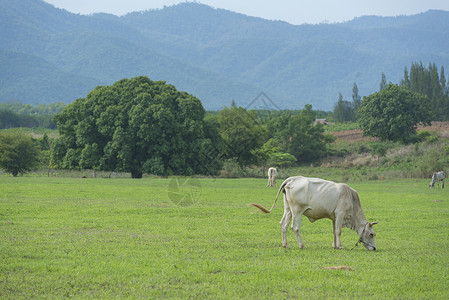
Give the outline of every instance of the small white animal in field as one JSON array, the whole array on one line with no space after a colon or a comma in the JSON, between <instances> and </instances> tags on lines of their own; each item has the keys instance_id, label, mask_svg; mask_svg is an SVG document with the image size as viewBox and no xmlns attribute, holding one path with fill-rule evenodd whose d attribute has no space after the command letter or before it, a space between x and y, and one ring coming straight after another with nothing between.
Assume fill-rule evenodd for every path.
<instances>
[{"instance_id":1,"label":"small white animal in field","mask_svg":"<svg viewBox=\"0 0 449 300\"><path fill-rule=\"evenodd\" d=\"M440 172L435 172L432 177L432 179L429 185L430 188L434 188L435 181L436 182L437 182L439 188L439 184L441 180L442 182L442 187L444 190L444 185L445 173L442 171L438 171Z\"/></svg>"},{"instance_id":2,"label":"small white animal in field","mask_svg":"<svg viewBox=\"0 0 449 300\"><path fill-rule=\"evenodd\" d=\"M276 181L277 171L275 167L270 167L268 170L268 180L267 187L274 187L276 183Z\"/></svg>"}]
</instances>

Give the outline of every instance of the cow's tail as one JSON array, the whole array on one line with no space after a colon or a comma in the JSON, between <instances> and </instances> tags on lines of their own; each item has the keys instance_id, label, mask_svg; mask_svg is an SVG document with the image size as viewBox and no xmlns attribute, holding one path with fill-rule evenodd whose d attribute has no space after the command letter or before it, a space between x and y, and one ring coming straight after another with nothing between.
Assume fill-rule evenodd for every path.
<instances>
[{"instance_id":1,"label":"cow's tail","mask_svg":"<svg viewBox=\"0 0 449 300\"><path fill-rule=\"evenodd\" d=\"M275 205L280 194L284 189L286 185L289 181L290 180L285 180L281 185L279 189L273 204L269 211L268 209L267 209L260 205L255 203L252 203L250 204L260 209L262 212L267 213L271 213Z\"/></svg>"}]
</instances>

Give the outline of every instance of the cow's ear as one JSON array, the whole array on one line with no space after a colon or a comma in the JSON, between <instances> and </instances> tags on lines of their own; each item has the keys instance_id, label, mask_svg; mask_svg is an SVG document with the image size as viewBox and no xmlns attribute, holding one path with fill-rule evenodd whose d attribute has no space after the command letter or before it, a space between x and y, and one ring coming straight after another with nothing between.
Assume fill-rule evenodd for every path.
<instances>
[{"instance_id":1,"label":"cow's ear","mask_svg":"<svg viewBox=\"0 0 449 300\"><path fill-rule=\"evenodd\" d=\"M371 221L370 226L376 225L374 224L378 224L378 222L372 222Z\"/></svg>"}]
</instances>

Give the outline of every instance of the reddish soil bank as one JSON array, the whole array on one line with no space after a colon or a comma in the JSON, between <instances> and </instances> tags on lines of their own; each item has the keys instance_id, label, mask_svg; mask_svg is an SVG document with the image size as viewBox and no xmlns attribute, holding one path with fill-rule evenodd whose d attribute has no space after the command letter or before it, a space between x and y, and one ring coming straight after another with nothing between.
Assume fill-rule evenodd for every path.
<instances>
[{"instance_id":1,"label":"reddish soil bank","mask_svg":"<svg viewBox=\"0 0 449 300\"><path fill-rule=\"evenodd\" d=\"M367 137L363 137L362 135L362 131L359 129L352 129L354 130L344 131L334 132L330 133L337 137L337 140L343 140L351 142L362 141L377 140L377 138ZM422 130L435 131L449 132L449 122L440 122L434 121L436 122L432 122L432 126L418 126L418 131Z\"/></svg>"}]
</instances>

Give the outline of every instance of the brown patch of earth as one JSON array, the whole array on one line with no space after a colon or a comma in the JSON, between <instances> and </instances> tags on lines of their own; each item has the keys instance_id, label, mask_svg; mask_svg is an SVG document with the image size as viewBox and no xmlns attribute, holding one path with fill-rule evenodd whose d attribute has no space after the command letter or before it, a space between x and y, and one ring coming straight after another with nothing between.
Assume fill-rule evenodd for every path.
<instances>
[{"instance_id":1,"label":"brown patch of earth","mask_svg":"<svg viewBox=\"0 0 449 300\"><path fill-rule=\"evenodd\" d=\"M337 137L337 140L344 140L349 142L366 141L377 141L379 138L370 137L366 137L362 136L362 129L354 129L353 130L334 132L329 133ZM431 126L418 126L417 131L425 130L430 131L434 131L449 132L449 122L444 122L434 121Z\"/></svg>"},{"instance_id":2,"label":"brown patch of earth","mask_svg":"<svg viewBox=\"0 0 449 300\"><path fill-rule=\"evenodd\" d=\"M378 140L378 138L372 137L366 137L362 136L362 130L360 129L354 129L352 130L335 132L331 132L332 135L336 136L337 140L344 140L349 142L366 141L374 141Z\"/></svg>"}]
</instances>

